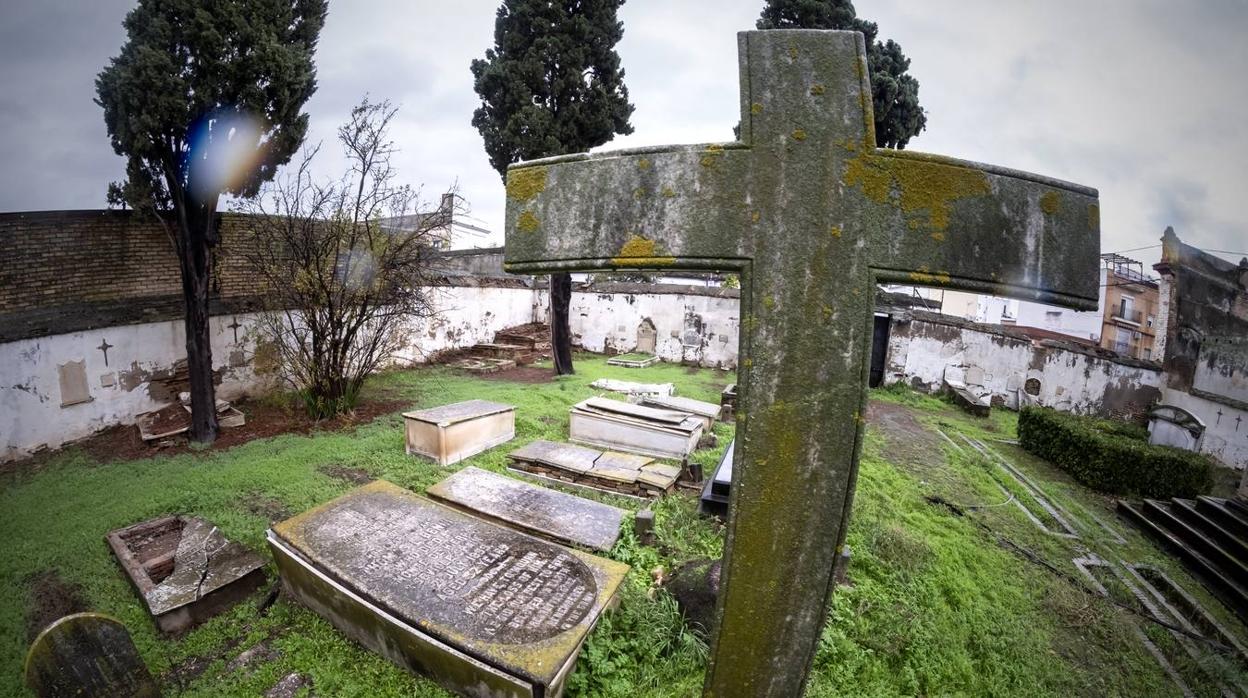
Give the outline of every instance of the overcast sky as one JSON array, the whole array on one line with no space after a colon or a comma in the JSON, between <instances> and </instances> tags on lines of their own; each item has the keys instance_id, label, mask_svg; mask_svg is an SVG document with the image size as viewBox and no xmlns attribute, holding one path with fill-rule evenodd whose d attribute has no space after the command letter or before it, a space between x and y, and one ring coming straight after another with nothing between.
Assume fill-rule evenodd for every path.
<instances>
[{"instance_id":1,"label":"overcast sky","mask_svg":"<svg viewBox=\"0 0 1248 698\"><path fill-rule=\"evenodd\" d=\"M1022 169L1098 187L1102 196L1103 252L1155 245L1167 224L1193 245L1239 253L1248 252L1248 230L1239 207L1248 191L1248 82L1248 3L1243 0L858 0L858 14L879 23L882 37L897 40L911 59L929 126L909 148ZM326 141L320 169L326 176L342 171L332 139L334 129L364 93L402 104L393 135L401 150L396 165L431 200L455 182L484 226L501 232L504 193L469 119L476 104L468 64L491 44L496 0L332 0L316 58L320 89L307 105L312 121L310 141ZM105 185L123 174L123 163L108 144L100 108L93 104L94 77L125 40L120 21L133 3L125 0L5 0L0 35L0 211L104 207ZM763 0L629 0L620 13L626 30L619 48L633 104L635 133L605 147L728 140L737 118L736 31L752 28ZM1150 264L1160 256L1156 247L1130 254Z\"/></svg>"}]
</instances>

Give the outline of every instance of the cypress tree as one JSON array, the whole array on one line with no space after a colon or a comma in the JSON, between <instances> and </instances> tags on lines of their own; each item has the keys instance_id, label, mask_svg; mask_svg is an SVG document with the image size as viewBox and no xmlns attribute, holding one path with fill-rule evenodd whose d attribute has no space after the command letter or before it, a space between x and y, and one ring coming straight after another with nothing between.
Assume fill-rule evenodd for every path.
<instances>
[{"instance_id":1,"label":"cypress tree","mask_svg":"<svg viewBox=\"0 0 1248 698\"><path fill-rule=\"evenodd\" d=\"M471 121L481 134L492 166L505 178L507 165L518 161L585 151L610 141L615 135L632 133L629 119L635 107L630 104L616 45L624 32L616 13L625 0L504 0L496 14L494 46L471 64L474 87L482 102ZM551 275L552 345L557 374L572 373L571 346L568 311L572 289L568 273Z\"/></svg>"},{"instance_id":2,"label":"cypress tree","mask_svg":"<svg viewBox=\"0 0 1248 698\"><path fill-rule=\"evenodd\" d=\"M877 146L904 149L910 139L919 134L926 127L926 117L918 101L919 82L908 71L910 64L899 45L891 40L881 42L877 40L878 24L858 18L851 0L768 0L756 25L758 29L781 29L792 28L853 30L862 32L865 36L872 87Z\"/></svg>"},{"instance_id":3,"label":"cypress tree","mask_svg":"<svg viewBox=\"0 0 1248 698\"><path fill-rule=\"evenodd\" d=\"M108 185L109 204L125 204L139 212L154 215L166 229L179 261L185 307L184 319L192 409L191 438L206 443L216 439L217 427L209 313L215 249L219 243L216 210L222 192L249 198L286 163L304 140L309 116L300 110L316 88L312 55L326 15L326 0L140 0L124 19L128 40L96 79L97 102L103 109L107 129L114 151L127 159L127 180Z\"/></svg>"}]
</instances>

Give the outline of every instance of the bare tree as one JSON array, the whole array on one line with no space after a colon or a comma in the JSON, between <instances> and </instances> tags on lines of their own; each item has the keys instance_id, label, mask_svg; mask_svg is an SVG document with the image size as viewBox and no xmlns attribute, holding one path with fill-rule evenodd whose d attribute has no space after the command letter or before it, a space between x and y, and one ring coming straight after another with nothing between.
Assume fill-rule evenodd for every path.
<instances>
[{"instance_id":1,"label":"bare tree","mask_svg":"<svg viewBox=\"0 0 1248 698\"><path fill-rule=\"evenodd\" d=\"M418 213L419 191L397 182L390 158L396 149L386 133L397 109L388 102L370 103L366 97L336 133L350 167L338 181L316 182L310 168L320 146L305 152L297 168L270 183L258 198L238 203L236 210L252 215L249 238L241 252L265 285L265 307L257 327L261 340L273 347L284 376L302 397L311 416L321 419L353 410L366 377L401 349L411 321L435 314L426 289L434 247L448 233L456 197L446 194L435 213Z\"/></svg>"}]
</instances>

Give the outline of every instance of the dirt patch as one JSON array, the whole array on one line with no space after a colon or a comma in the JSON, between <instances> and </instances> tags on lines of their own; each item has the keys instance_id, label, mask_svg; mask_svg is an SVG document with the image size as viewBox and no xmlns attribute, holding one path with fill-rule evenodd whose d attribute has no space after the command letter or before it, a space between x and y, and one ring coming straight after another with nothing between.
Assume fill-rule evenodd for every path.
<instances>
[{"instance_id":1,"label":"dirt patch","mask_svg":"<svg viewBox=\"0 0 1248 698\"><path fill-rule=\"evenodd\" d=\"M935 463L943 463L941 441L940 437L918 421L910 409L901 405L873 400L868 403L867 420L871 429L883 434L885 438L885 456L889 461L899 465L917 466L921 468L931 467Z\"/></svg>"},{"instance_id":2,"label":"dirt patch","mask_svg":"<svg viewBox=\"0 0 1248 698\"><path fill-rule=\"evenodd\" d=\"M65 616L91 610L80 585L65 582L59 575L58 570L46 570L27 576L24 580L29 588L29 596L26 623L26 631L27 643L32 642L43 629L53 622Z\"/></svg>"},{"instance_id":3,"label":"dirt patch","mask_svg":"<svg viewBox=\"0 0 1248 698\"><path fill-rule=\"evenodd\" d=\"M243 401L232 404L246 415L246 424L241 427L221 429L217 439L210 448L192 449L183 435L163 440L156 444L142 442L136 426L123 424L73 444L101 464L185 453L207 453L224 450L255 440L288 433L304 434L316 431L342 431L366 424L379 417L400 411L411 404L400 400L365 400L357 407L353 415L318 421L311 419L299 408L267 401ZM0 476L21 475L37 472L56 455L58 451L47 451L31 458L0 465Z\"/></svg>"},{"instance_id":4,"label":"dirt patch","mask_svg":"<svg viewBox=\"0 0 1248 698\"><path fill-rule=\"evenodd\" d=\"M356 485L362 485L371 482L376 479L373 475L366 471L358 468L353 468L336 464L319 466L318 471L328 476Z\"/></svg>"},{"instance_id":5,"label":"dirt patch","mask_svg":"<svg viewBox=\"0 0 1248 698\"><path fill-rule=\"evenodd\" d=\"M183 690L202 675L214 661L211 657L191 656L170 668L162 677L162 684L176 686Z\"/></svg>"},{"instance_id":6,"label":"dirt patch","mask_svg":"<svg viewBox=\"0 0 1248 698\"><path fill-rule=\"evenodd\" d=\"M532 384L545 383L552 381L555 377L554 368L541 368L533 366L518 366L513 368L491 373L477 375L476 377L487 380Z\"/></svg>"},{"instance_id":7,"label":"dirt patch","mask_svg":"<svg viewBox=\"0 0 1248 698\"><path fill-rule=\"evenodd\" d=\"M259 493L251 493L242 499L242 506L251 513L266 519L271 523L275 523L291 517L292 513L280 501Z\"/></svg>"}]
</instances>

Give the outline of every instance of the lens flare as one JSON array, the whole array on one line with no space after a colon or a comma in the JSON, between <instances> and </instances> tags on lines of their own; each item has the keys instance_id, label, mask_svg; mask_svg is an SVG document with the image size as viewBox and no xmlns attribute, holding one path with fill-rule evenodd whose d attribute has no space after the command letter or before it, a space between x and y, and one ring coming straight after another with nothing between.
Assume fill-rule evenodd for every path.
<instances>
[{"instance_id":1,"label":"lens flare","mask_svg":"<svg viewBox=\"0 0 1248 698\"><path fill-rule=\"evenodd\" d=\"M192 195L202 200L239 187L255 169L261 154L262 121L249 114L232 109L217 111L201 120L193 130L188 158L188 187Z\"/></svg>"}]
</instances>

